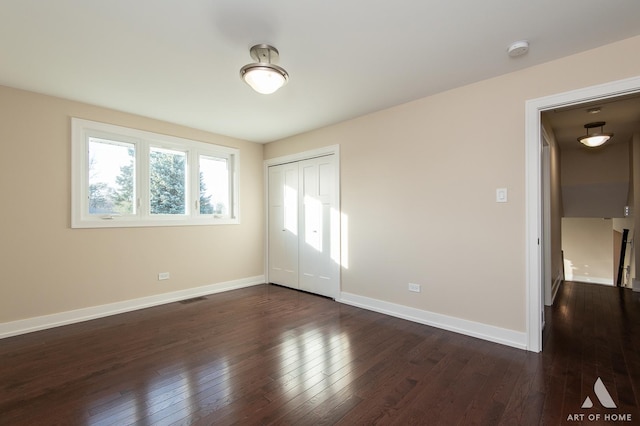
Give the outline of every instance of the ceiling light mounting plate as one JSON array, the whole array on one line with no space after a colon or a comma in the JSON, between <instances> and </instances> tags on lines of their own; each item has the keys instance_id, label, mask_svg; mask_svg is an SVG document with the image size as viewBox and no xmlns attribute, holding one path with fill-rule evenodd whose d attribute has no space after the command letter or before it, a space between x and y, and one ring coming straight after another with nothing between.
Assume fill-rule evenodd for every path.
<instances>
[{"instance_id":1,"label":"ceiling light mounting plate","mask_svg":"<svg viewBox=\"0 0 640 426\"><path fill-rule=\"evenodd\" d=\"M597 122L593 122L585 124L584 127L586 129L590 129L598 127L602 127L607 123L603 121L599 121Z\"/></svg>"},{"instance_id":2,"label":"ceiling light mounting plate","mask_svg":"<svg viewBox=\"0 0 640 426\"><path fill-rule=\"evenodd\" d=\"M258 44L250 47L250 54L251 58L259 62L265 63L269 63L273 64L278 63L279 59L279 51L274 47L270 45L266 44Z\"/></svg>"}]
</instances>

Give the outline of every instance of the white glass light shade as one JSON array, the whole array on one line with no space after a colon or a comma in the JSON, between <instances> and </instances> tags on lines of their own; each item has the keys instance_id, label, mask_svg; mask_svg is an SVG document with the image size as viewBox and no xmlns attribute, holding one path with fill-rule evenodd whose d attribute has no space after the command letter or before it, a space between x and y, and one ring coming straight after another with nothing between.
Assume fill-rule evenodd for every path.
<instances>
[{"instance_id":1,"label":"white glass light shade","mask_svg":"<svg viewBox=\"0 0 640 426\"><path fill-rule=\"evenodd\" d=\"M263 94L270 94L275 92L287 82L288 76L285 70L272 64L254 64L243 67L241 74L245 82L257 92Z\"/></svg>"},{"instance_id":2,"label":"white glass light shade","mask_svg":"<svg viewBox=\"0 0 640 426\"><path fill-rule=\"evenodd\" d=\"M602 145L610 139L611 135L605 134L595 134L597 135L593 135L586 137L586 136L579 139L580 142L585 145L589 147L596 147Z\"/></svg>"},{"instance_id":3,"label":"white glass light shade","mask_svg":"<svg viewBox=\"0 0 640 426\"><path fill-rule=\"evenodd\" d=\"M597 147L602 145L610 139L613 135L613 133L607 133L603 132L603 128L606 122L602 121L584 124L584 128L587 129L587 134L576 139L587 147ZM597 128L595 127L600 127L600 131L589 134L589 129Z\"/></svg>"}]
</instances>

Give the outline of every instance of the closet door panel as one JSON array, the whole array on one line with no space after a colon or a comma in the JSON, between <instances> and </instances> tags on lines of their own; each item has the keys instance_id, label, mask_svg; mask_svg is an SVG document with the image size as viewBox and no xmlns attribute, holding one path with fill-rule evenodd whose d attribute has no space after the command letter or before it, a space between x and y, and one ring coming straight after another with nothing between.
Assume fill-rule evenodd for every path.
<instances>
[{"instance_id":1,"label":"closet door panel","mask_svg":"<svg viewBox=\"0 0 640 426\"><path fill-rule=\"evenodd\" d=\"M299 242L299 269L300 289L331 297L337 297L339 292L339 257L337 244L332 244L332 240L339 241L339 221L336 208L337 197L334 178L335 174L334 156L328 156L309 160L301 161L299 165L302 202L300 206L300 229L302 238Z\"/></svg>"},{"instance_id":2,"label":"closet door panel","mask_svg":"<svg viewBox=\"0 0 640 426\"><path fill-rule=\"evenodd\" d=\"M269 184L269 225L268 234L269 242L269 282L279 284L298 289L298 183L299 179L297 163L269 167Z\"/></svg>"},{"instance_id":3,"label":"closet door panel","mask_svg":"<svg viewBox=\"0 0 640 426\"><path fill-rule=\"evenodd\" d=\"M300 208L301 228L301 233L302 239L299 243L299 248L300 288L306 291L317 293L316 279L319 267L318 263L319 253L321 253L323 248L322 243L322 205L317 195L318 179L317 167L314 160L300 161L300 186L302 189L302 202Z\"/></svg>"}]
</instances>

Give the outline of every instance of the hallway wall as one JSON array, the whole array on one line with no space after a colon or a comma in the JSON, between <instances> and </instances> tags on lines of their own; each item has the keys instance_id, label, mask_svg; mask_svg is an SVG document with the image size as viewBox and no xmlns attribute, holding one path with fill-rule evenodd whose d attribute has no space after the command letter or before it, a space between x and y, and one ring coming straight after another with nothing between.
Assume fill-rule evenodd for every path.
<instances>
[{"instance_id":1,"label":"hallway wall","mask_svg":"<svg viewBox=\"0 0 640 426\"><path fill-rule=\"evenodd\" d=\"M562 218L562 248L564 255L565 280L570 281L614 285L614 254L613 223L612 219L584 218Z\"/></svg>"}]
</instances>

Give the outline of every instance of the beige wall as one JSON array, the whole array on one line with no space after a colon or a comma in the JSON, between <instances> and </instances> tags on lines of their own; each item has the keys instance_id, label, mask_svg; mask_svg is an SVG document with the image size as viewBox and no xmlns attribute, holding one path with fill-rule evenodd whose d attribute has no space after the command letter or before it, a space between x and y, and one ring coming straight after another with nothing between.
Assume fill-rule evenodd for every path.
<instances>
[{"instance_id":1,"label":"beige wall","mask_svg":"<svg viewBox=\"0 0 640 426\"><path fill-rule=\"evenodd\" d=\"M0 181L2 198L0 212L0 323L62 312L262 275L263 271L263 183L262 172L263 146L119 112L0 86ZM238 148L241 156L240 196L241 225L100 229L70 229L70 117L77 117ZM166 271L171 272L171 280L157 282L157 273Z\"/></svg>"},{"instance_id":2,"label":"beige wall","mask_svg":"<svg viewBox=\"0 0 640 426\"><path fill-rule=\"evenodd\" d=\"M628 189L629 177L629 145L627 141L612 144L607 146L606 144L599 148L588 150L579 148L567 149L562 151L562 186L570 186L584 184L613 183L625 183ZM628 195L628 190L625 194L625 202Z\"/></svg>"},{"instance_id":3,"label":"beige wall","mask_svg":"<svg viewBox=\"0 0 640 426\"><path fill-rule=\"evenodd\" d=\"M612 219L584 218L562 218L562 246L564 253L566 280L571 281L584 282L613 285L614 281L614 252L613 223Z\"/></svg>"},{"instance_id":4,"label":"beige wall","mask_svg":"<svg viewBox=\"0 0 640 426\"><path fill-rule=\"evenodd\" d=\"M562 194L565 217L624 217L624 207L627 203L630 185L629 162L629 143L625 141L616 143L596 149L588 150L578 148L563 150L561 163L562 173Z\"/></svg>"},{"instance_id":5,"label":"beige wall","mask_svg":"<svg viewBox=\"0 0 640 426\"><path fill-rule=\"evenodd\" d=\"M640 75L640 55L631 54L640 49L640 36L624 41L442 93L332 126L269 144L265 148L265 158L271 158L332 144L341 144L342 210L349 220L347 240L350 266L342 272L343 291L424 310L523 332L526 324L525 287L525 101L580 88ZM495 189L499 187L509 188L509 203L495 203ZM422 283L422 294L408 293L407 282Z\"/></svg>"}]
</instances>

